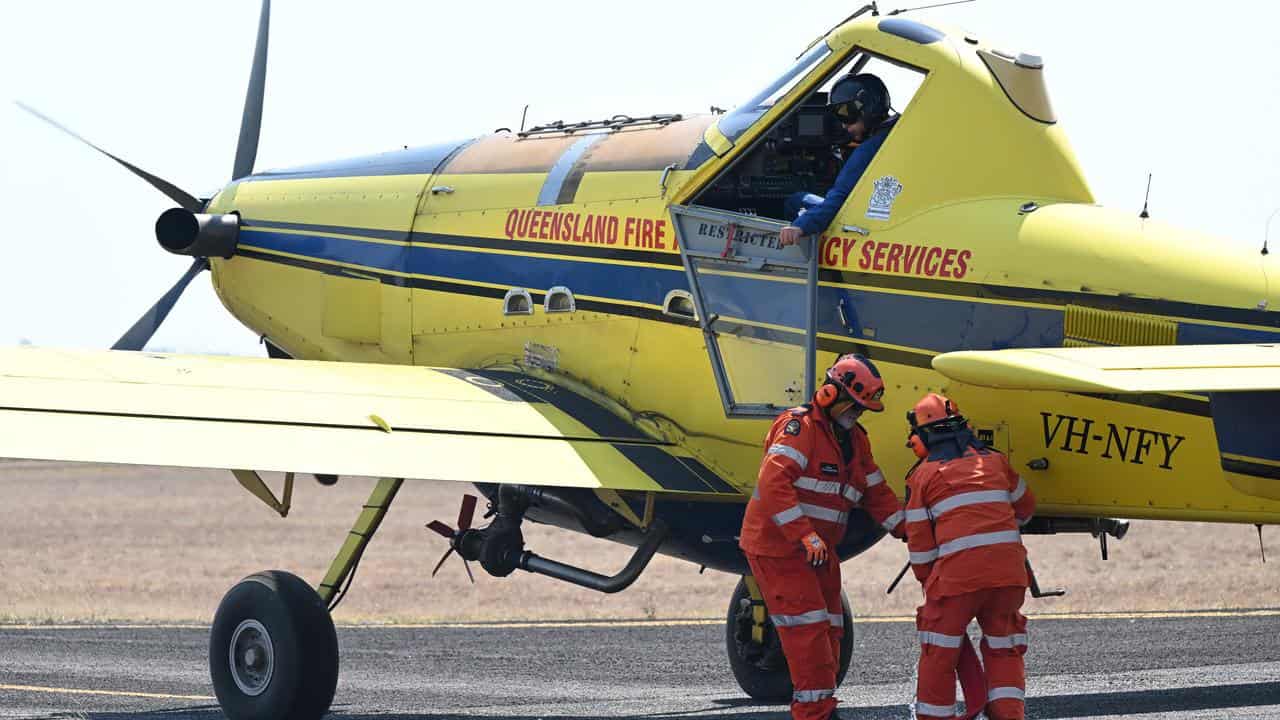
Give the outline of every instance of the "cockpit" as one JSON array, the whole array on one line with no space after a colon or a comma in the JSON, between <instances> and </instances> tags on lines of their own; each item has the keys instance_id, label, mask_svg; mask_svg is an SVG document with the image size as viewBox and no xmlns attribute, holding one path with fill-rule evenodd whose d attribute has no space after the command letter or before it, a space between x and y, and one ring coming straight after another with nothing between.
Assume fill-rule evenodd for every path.
<instances>
[{"instance_id":1,"label":"cockpit","mask_svg":"<svg viewBox=\"0 0 1280 720\"><path fill-rule=\"evenodd\" d=\"M854 145L838 119L828 111L828 92L839 79L851 73L872 73L884 81L889 90L893 118L912 101L925 76L921 71L866 52L857 52L845 63L829 71L819 84L796 106L753 143L753 147L704 190L693 202L700 206L785 221L793 220L786 199L800 192L822 195L831 187ZM807 78L832 52L821 42L798 58L794 64L758 93L722 117L716 125L725 138L734 143L748 133L782 97Z\"/></svg>"}]
</instances>

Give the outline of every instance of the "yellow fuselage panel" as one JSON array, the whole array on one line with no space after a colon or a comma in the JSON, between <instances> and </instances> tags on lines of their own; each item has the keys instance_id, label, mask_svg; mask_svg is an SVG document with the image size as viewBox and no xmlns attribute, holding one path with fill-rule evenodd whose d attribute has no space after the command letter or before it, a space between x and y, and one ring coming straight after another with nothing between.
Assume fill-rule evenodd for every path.
<instances>
[{"instance_id":1,"label":"yellow fuselage panel","mask_svg":"<svg viewBox=\"0 0 1280 720\"><path fill-rule=\"evenodd\" d=\"M250 229L236 258L213 261L217 291L234 315L297 357L470 367L525 364L580 382L616 403L629 421L664 433L737 488L753 486L767 420L726 419L699 327L663 313L668 292L688 289L669 214L670 203L687 203L721 170L740 159L777 119L859 46L928 72L921 88L819 246L825 297L848 297L855 323L820 328L819 371L840 352L869 351L888 383L885 413L864 416L880 462L896 488L914 458L903 446L905 410L929 389L951 392L996 446L1009 450L1016 465L1047 457L1049 470L1025 473L1046 508L1054 512L1247 521L1280 521L1280 503L1253 495L1219 467L1212 423L1193 398L1147 404L1056 393L1002 393L951 383L928 367L933 355L953 350L1060 345L1070 306L1148 299L1140 313L1174 316L1172 303L1212 305L1223 312L1252 311L1268 297L1256 258L1205 253L1206 239L1097 208L1061 129L1027 116L1012 103L972 46L955 34L926 45L878 31L875 21L850 23L830 35L831 57L716 157L700 145L714 118L702 117L629 133L575 133L525 138L503 133L465 144L417 174L245 181L224 190L213 211L240 211ZM784 394L800 368L757 365L734 370L738 380ZM1222 329L1268 330L1264 323L1178 318L1174 331L1208 336ZM886 218L868 216L876 179L894 177L903 187ZM547 313L541 305L553 288L567 288L576 303L575 312ZM506 314L503 297L516 290L530 293L532 314ZM742 296L745 315L771 302L770 287ZM754 339L763 358L795 348ZM381 315L378 323L359 323L355 307ZM1117 324L1126 328L1125 311L1102 310Z\"/></svg>"}]
</instances>

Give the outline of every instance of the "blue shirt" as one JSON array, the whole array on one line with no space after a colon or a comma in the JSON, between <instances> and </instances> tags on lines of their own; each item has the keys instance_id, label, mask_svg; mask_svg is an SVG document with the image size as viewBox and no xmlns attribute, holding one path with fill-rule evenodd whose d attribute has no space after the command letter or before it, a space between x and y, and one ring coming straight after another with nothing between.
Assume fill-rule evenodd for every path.
<instances>
[{"instance_id":1,"label":"blue shirt","mask_svg":"<svg viewBox=\"0 0 1280 720\"><path fill-rule=\"evenodd\" d=\"M800 228L805 235L816 235L828 226L841 208L888 135L893 123L889 122L885 124L872 136L858 145L846 161L835 182L820 204L809 208L793 222L794 226Z\"/></svg>"}]
</instances>

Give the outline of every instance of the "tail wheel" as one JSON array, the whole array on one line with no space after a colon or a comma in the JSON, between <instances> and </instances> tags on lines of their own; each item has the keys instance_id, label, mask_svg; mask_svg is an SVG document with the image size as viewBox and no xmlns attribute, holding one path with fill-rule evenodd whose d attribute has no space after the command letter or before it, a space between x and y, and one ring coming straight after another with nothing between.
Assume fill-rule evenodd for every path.
<instances>
[{"instance_id":1,"label":"tail wheel","mask_svg":"<svg viewBox=\"0 0 1280 720\"><path fill-rule=\"evenodd\" d=\"M219 704L230 720L318 720L327 712L335 692L339 668L336 632L326 606L313 588L296 576L279 570L253 574L235 585L222 599L212 625L209 655L212 680Z\"/></svg>"},{"instance_id":2,"label":"tail wheel","mask_svg":"<svg viewBox=\"0 0 1280 720\"><path fill-rule=\"evenodd\" d=\"M770 620L765 621L763 642L757 643L752 636L752 600L744 578L738 582L729 604L726 627L726 643L729 662L735 678L745 693L753 699L766 702L789 702L793 694L793 688L788 668L776 630ZM854 629L851 610L847 598L842 593L842 605L845 631L841 641L839 664L836 681L838 687L843 681L851 663L854 640Z\"/></svg>"}]
</instances>

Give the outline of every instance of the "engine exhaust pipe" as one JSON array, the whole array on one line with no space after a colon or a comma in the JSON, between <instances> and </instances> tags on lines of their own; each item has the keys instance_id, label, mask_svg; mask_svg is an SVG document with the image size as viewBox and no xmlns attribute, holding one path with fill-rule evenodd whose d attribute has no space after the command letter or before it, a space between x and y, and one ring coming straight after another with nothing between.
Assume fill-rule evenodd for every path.
<instances>
[{"instance_id":1,"label":"engine exhaust pipe","mask_svg":"<svg viewBox=\"0 0 1280 720\"><path fill-rule=\"evenodd\" d=\"M233 214L214 215L191 212L182 208L173 208L164 212L156 222L155 229L157 240L165 250L174 254L197 257L216 257L229 258L233 256L238 242L240 216Z\"/></svg>"},{"instance_id":2,"label":"engine exhaust pipe","mask_svg":"<svg viewBox=\"0 0 1280 720\"><path fill-rule=\"evenodd\" d=\"M615 575L608 577L580 568L556 561L541 557L529 551L523 552L519 559L518 566L522 569L532 573L545 575L583 587L605 593L616 593L629 587L641 574L661 544L667 538L669 530L661 520L655 520L647 532L644 540L625 567Z\"/></svg>"}]
</instances>

